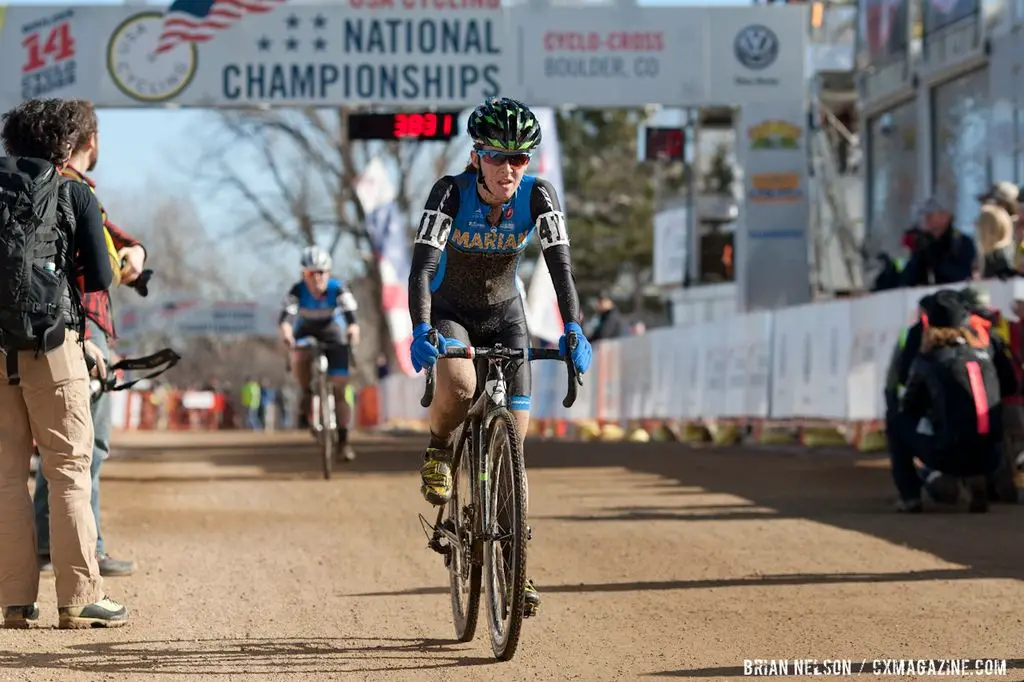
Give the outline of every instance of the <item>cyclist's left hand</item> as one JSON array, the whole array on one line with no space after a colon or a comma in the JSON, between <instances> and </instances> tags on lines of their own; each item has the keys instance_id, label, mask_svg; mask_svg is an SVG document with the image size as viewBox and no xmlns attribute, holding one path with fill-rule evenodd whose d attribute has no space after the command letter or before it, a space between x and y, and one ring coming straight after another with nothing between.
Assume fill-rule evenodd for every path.
<instances>
[{"instance_id":1,"label":"cyclist's left hand","mask_svg":"<svg viewBox=\"0 0 1024 682\"><path fill-rule=\"evenodd\" d=\"M354 346L358 345L360 336L360 329L358 324L352 324L348 326L346 331L349 343Z\"/></svg>"},{"instance_id":2,"label":"cyclist's left hand","mask_svg":"<svg viewBox=\"0 0 1024 682\"><path fill-rule=\"evenodd\" d=\"M559 351L562 356L567 355L567 334L571 332L575 333L577 340L576 348L572 352L572 361L577 370L581 374L585 374L589 368L592 360L592 346L583 333L582 329L578 323L570 322L564 325L564 333L559 342Z\"/></svg>"}]
</instances>

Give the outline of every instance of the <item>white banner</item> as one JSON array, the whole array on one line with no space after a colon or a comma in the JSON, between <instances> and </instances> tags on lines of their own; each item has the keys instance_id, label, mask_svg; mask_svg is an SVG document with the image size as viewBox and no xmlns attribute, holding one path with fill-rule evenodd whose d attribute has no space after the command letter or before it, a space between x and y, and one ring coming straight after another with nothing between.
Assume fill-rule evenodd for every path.
<instances>
[{"instance_id":1,"label":"white banner","mask_svg":"<svg viewBox=\"0 0 1024 682\"><path fill-rule=\"evenodd\" d=\"M654 272L653 279L656 286L681 285L685 280L687 266L689 213L685 206L661 211L654 215Z\"/></svg>"},{"instance_id":2,"label":"white banner","mask_svg":"<svg viewBox=\"0 0 1024 682\"><path fill-rule=\"evenodd\" d=\"M560 406L565 392L565 369L557 363L535 363L533 416L543 419L596 420L674 419L693 421L726 418L754 422L761 420L821 420L836 423L881 420L885 416L884 379L900 331L908 324L904 311L930 290L922 288L891 291L851 300L843 300L748 314L688 327L658 329L644 336L623 338L596 346L595 363L587 374L576 405L569 411ZM417 403L423 381L414 377L392 376L385 380L384 411L394 419L414 419L423 412ZM1007 301L999 310L1010 317L1014 300L1024 300L1024 289L1015 294L1016 281L974 283L989 291L993 301Z\"/></svg>"},{"instance_id":3,"label":"white banner","mask_svg":"<svg viewBox=\"0 0 1024 682\"><path fill-rule=\"evenodd\" d=\"M535 106L633 107L651 103L686 106L800 99L803 93L806 9L799 5L735 7L547 6L532 2L503 9L499 0L464 3L364 0L314 4L268 0L225 3L208 0L178 0L167 6L112 5L8 6L0 40L0 104L7 106L30 96L88 97L101 107L150 106L174 103L184 106L215 107L266 104L285 106L328 106L369 104L394 107L464 107L496 95L516 96Z\"/></svg>"},{"instance_id":4,"label":"white banner","mask_svg":"<svg viewBox=\"0 0 1024 682\"><path fill-rule=\"evenodd\" d=\"M206 302L195 299L183 299L150 306L124 306L118 312L116 323L119 336L129 338L138 334L155 333L186 336L199 335L277 336L280 306L250 301L236 302Z\"/></svg>"}]
</instances>

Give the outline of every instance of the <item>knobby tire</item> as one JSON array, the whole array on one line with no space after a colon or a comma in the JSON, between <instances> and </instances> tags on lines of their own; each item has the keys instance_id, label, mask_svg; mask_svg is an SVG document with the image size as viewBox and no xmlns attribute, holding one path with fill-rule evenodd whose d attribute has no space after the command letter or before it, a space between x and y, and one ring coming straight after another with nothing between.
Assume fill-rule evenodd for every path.
<instances>
[{"instance_id":1,"label":"knobby tire","mask_svg":"<svg viewBox=\"0 0 1024 682\"><path fill-rule=\"evenodd\" d=\"M332 414L334 407L330 398L331 388L328 377L321 372L318 379L319 399L322 453L322 466L324 479L328 481L331 477L334 457L333 448L335 437L334 429L331 428Z\"/></svg>"},{"instance_id":2,"label":"knobby tire","mask_svg":"<svg viewBox=\"0 0 1024 682\"><path fill-rule=\"evenodd\" d=\"M478 621L481 592L482 565L472 563L473 552L472 541L474 534L473 517L478 514L475 504L475 475L473 455L474 439L470 430L470 435L464 440L452 463L453 481L452 497L446 505L444 522L452 521L461 543L451 547L452 554L449 560L451 603L456 636L459 642L469 642L474 638ZM471 428L468 421L463 427L464 433ZM460 443L461 434L457 434L455 442ZM468 593L463 592L464 587L468 587Z\"/></svg>"},{"instance_id":3,"label":"knobby tire","mask_svg":"<svg viewBox=\"0 0 1024 682\"><path fill-rule=\"evenodd\" d=\"M526 556L527 550L526 476L522 449L515 419L509 410L502 408L496 412L489 426L485 440L489 463L488 476L491 482L491 494L488 503L492 505L492 521L496 522L489 532L510 535L508 548L499 548L499 543L493 540L487 542L484 551L484 565L488 597L487 604L492 650L496 658L506 662L514 657L519 641L523 622L527 576ZM511 559L512 567L505 566L505 557Z\"/></svg>"}]
</instances>

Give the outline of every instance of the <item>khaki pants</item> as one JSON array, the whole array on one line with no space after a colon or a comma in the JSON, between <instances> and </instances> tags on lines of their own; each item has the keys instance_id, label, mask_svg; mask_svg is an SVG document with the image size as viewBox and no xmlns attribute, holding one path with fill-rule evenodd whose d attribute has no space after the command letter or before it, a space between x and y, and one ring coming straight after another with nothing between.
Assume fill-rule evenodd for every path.
<instances>
[{"instance_id":1,"label":"khaki pants","mask_svg":"<svg viewBox=\"0 0 1024 682\"><path fill-rule=\"evenodd\" d=\"M96 555L97 532L91 508L91 481L90 472L94 435L91 417L87 370L77 335L69 332L63 346L39 357L30 352L18 353L19 386L7 385L6 355L0 353L0 606L32 605L38 597L39 575L33 508L27 485L28 466L34 436L40 455L40 465L49 485L51 552L59 608L99 602L103 595Z\"/></svg>"}]
</instances>

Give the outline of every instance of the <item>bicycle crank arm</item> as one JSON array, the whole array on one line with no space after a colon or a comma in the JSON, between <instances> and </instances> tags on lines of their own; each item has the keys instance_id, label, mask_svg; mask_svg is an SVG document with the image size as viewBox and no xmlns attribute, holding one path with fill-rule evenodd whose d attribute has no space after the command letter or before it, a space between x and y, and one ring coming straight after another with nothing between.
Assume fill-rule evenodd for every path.
<instances>
[{"instance_id":1,"label":"bicycle crank arm","mask_svg":"<svg viewBox=\"0 0 1024 682\"><path fill-rule=\"evenodd\" d=\"M438 523L432 524L421 514L418 515L425 533L428 535L428 548L446 557L446 563L452 551L452 547L458 545L457 539L454 533L443 527L439 518ZM448 544L443 544L442 539L447 540Z\"/></svg>"}]
</instances>

